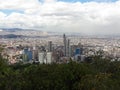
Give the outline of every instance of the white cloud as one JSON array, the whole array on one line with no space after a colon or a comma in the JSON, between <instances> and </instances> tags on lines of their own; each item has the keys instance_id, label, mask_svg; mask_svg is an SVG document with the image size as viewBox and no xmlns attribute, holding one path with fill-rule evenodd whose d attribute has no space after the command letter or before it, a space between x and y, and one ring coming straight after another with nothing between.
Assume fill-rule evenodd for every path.
<instances>
[{"instance_id":1,"label":"white cloud","mask_svg":"<svg viewBox=\"0 0 120 90\"><path fill-rule=\"evenodd\" d=\"M0 0L0 9L4 10L5 9L18 10L22 10L25 12L23 13L18 13L14 12L9 15L8 15L4 13L0 12L0 27L16 27L29 28L33 28L42 30L61 31L79 32L86 33L118 33L116 34L120 33L120 10L119 12L120 5L120 1L108 3L86 2L87 3L74 2L76 3L59 2L56 0L47 0L39 2L38 0L11 0L13 1L7 0Z\"/></svg>"},{"instance_id":2,"label":"white cloud","mask_svg":"<svg viewBox=\"0 0 120 90\"><path fill-rule=\"evenodd\" d=\"M13 1L9 0L0 0L0 9L10 9L21 10L22 9L23 10L28 9L37 8L40 4L38 0L11 0Z\"/></svg>"},{"instance_id":3,"label":"white cloud","mask_svg":"<svg viewBox=\"0 0 120 90\"><path fill-rule=\"evenodd\" d=\"M46 3L56 2L58 0L44 0L45 4Z\"/></svg>"}]
</instances>

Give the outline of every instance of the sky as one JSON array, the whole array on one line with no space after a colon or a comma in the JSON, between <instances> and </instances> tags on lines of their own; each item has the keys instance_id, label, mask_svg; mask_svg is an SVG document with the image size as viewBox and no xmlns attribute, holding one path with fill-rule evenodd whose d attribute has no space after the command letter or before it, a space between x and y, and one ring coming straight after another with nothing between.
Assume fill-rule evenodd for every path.
<instances>
[{"instance_id":1,"label":"sky","mask_svg":"<svg viewBox=\"0 0 120 90\"><path fill-rule=\"evenodd\" d=\"M42 31L65 32L76 32L88 34L120 34L120 0L0 0L0 28L17 28L34 29Z\"/></svg>"}]
</instances>

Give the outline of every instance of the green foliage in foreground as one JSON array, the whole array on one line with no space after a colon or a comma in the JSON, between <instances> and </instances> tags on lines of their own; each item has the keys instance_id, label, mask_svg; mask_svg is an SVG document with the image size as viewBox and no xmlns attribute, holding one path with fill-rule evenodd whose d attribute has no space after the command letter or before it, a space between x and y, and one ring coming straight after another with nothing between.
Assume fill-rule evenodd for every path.
<instances>
[{"instance_id":1,"label":"green foliage in foreground","mask_svg":"<svg viewBox=\"0 0 120 90\"><path fill-rule=\"evenodd\" d=\"M33 64L29 64L23 65L19 64L11 65L11 66L6 64L4 59L0 56L0 90L120 90L120 62L116 61L117 62L111 62L108 60L101 59L100 57L93 57L93 62L91 63L81 63L71 62L67 64L54 64L48 65L42 64L44 65Z\"/></svg>"}]
</instances>

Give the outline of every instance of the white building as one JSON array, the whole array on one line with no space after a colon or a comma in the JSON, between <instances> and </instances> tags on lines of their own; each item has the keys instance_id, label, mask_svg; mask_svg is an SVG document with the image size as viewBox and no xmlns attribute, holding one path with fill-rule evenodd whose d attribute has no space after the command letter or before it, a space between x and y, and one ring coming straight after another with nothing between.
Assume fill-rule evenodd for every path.
<instances>
[{"instance_id":1,"label":"white building","mask_svg":"<svg viewBox=\"0 0 120 90\"><path fill-rule=\"evenodd\" d=\"M41 51L38 55L39 63L41 64L45 63L43 64L51 64L52 62L52 52L46 52L48 53L42 52Z\"/></svg>"},{"instance_id":2,"label":"white building","mask_svg":"<svg viewBox=\"0 0 120 90\"><path fill-rule=\"evenodd\" d=\"M45 56L43 52L40 52L38 55L39 63L42 64L44 63L44 58L45 60L44 56Z\"/></svg>"},{"instance_id":3,"label":"white building","mask_svg":"<svg viewBox=\"0 0 120 90\"><path fill-rule=\"evenodd\" d=\"M52 52L47 52L46 59L47 57L47 64L51 64L52 62Z\"/></svg>"}]
</instances>

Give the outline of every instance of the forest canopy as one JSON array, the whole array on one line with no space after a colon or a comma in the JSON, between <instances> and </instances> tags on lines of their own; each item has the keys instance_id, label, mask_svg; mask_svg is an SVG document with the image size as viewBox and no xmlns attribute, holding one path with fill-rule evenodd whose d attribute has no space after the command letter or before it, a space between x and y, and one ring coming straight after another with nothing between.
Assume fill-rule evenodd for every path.
<instances>
[{"instance_id":1,"label":"forest canopy","mask_svg":"<svg viewBox=\"0 0 120 90\"><path fill-rule=\"evenodd\" d=\"M118 61L111 62L110 60L103 59L97 56L92 57L93 61L92 63L85 63L87 62L79 63L71 61L69 63L65 64L23 64L18 63L13 65L9 65L7 64L5 58L4 60L0 54L0 89L5 90L120 90L120 62Z\"/></svg>"}]
</instances>

